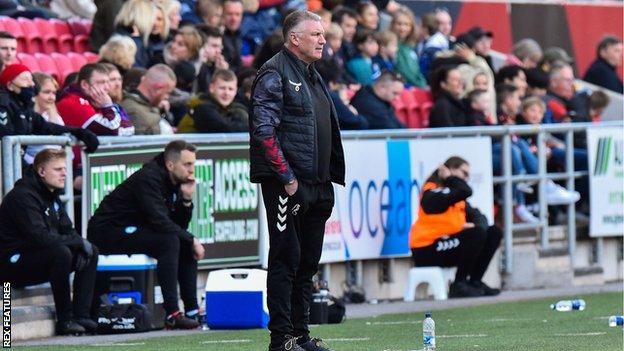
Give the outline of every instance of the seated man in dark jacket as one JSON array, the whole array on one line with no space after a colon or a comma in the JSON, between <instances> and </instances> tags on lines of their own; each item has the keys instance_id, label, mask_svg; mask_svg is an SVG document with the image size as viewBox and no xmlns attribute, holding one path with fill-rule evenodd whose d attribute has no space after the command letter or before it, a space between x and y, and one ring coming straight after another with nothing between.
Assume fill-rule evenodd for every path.
<instances>
[{"instance_id":1,"label":"seated man in dark jacket","mask_svg":"<svg viewBox=\"0 0 624 351\"><path fill-rule=\"evenodd\" d=\"M370 129L390 129L405 128L404 124L398 120L391 102L399 96L404 88L404 83L402 79L398 74L388 71L384 71L372 85L364 87L357 92L352 98L351 103L368 121Z\"/></svg>"},{"instance_id":2,"label":"seated man in dark jacket","mask_svg":"<svg viewBox=\"0 0 624 351\"><path fill-rule=\"evenodd\" d=\"M237 77L232 71L218 69L213 75L208 91L200 94L191 98L188 103L188 113L183 117L178 126L178 133L217 133L244 132L248 131L248 109L243 105L234 101L237 91Z\"/></svg>"},{"instance_id":3,"label":"seated man in dark jacket","mask_svg":"<svg viewBox=\"0 0 624 351\"><path fill-rule=\"evenodd\" d=\"M65 211L59 196L65 186L66 170L66 155L63 150L53 149L44 149L35 156L33 167L28 169L24 177L16 182L15 186L4 198L0 207L0 281L13 283L12 287L19 287L38 284L49 281L52 289L57 317L56 332L61 335L82 333L95 331L97 324L88 316L94 287L98 253L97 249L76 232L70 219ZM70 276L71 272L76 272L73 285L73 306L70 296Z\"/></svg>"},{"instance_id":4,"label":"seated man in dark jacket","mask_svg":"<svg viewBox=\"0 0 624 351\"><path fill-rule=\"evenodd\" d=\"M621 94L623 93L623 83L616 70L618 66L622 66L622 59L623 45L622 40L612 36L608 36L601 40L597 48L597 55L596 59L587 70L583 79L586 81L608 89Z\"/></svg>"},{"instance_id":5,"label":"seated man in dark jacket","mask_svg":"<svg viewBox=\"0 0 624 351\"><path fill-rule=\"evenodd\" d=\"M193 329L199 326L197 319L198 311L196 284L197 280L197 261L204 257L204 248L197 238L187 231L192 214L193 206L192 199L195 188L194 168L196 147L184 141L179 140L168 143L165 150L127 179L103 199L89 223L88 236L99 248L102 254L145 254L158 259L156 270L164 301L164 307L167 315L165 324L168 329ZM186 316L179 311L177 285L178 281L185 308Z\"/></svg>"}]
</instances>

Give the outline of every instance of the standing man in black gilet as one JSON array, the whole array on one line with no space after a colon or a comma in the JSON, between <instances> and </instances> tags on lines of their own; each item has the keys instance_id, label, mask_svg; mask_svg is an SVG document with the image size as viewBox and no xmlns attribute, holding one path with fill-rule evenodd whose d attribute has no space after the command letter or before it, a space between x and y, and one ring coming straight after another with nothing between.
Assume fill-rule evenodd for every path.
<instances>
[{"instance_id":1,"label":"standing man in black gilet","mask_svg":"<svg viewBox=\"0 0 624 351\"><path fill-rule=\"evenodd\" d=\"M329 350L318 338L310 338L308 326L313 274L317 272L322 249L325 224L331 213L334 202L333 183L344 185L345 164L337 116L328 92L312 62L321 59L323 46L326 42L319 16L307 11L295 11L285 18L283 28L285 47L261 67L252 90L252 107L250 122L251 181L261 184L269 229L270 243L267 284L271 339L269 350L322 351Z\"/></svg>"}]
</instances>

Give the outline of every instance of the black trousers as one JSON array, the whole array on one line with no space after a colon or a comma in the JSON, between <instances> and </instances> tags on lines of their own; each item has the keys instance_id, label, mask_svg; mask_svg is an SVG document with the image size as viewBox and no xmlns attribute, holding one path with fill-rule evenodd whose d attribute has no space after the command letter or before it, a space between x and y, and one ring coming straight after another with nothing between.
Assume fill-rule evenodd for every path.
<instances>
[{"instance_id":1,"label":"black trousers","mask_svg":"<svg viewBox=\"0 0 624 351\"><path fill-rule=\"evenodd\" d=\"M464 230L457 234L439 239L431 245L420 248L412 249L412 256L416 266L428 266L457 267L455 281L460 281L469 279L473 281L480 281L482 278L493 256L500 244L502 237L502 233L501 229L495 226L491 226L484 230L477 227Z\"/></svg>"},{"instance_id":2,"label":"black trousers","mask_svg":"<svg viewBox=\"0 0 624 351\"><path fill-rule=\"evenodd\" d=\"M83 269L75 274L73 284L73 306L70 296L70 275L75 268L77 252L64 245L56 244L45 248L33 249L27 251L13 252L0 257L0 281L7 281L12 283L12 287L21 287L39 284L50 281L52 290L58 322L69 321L72 317L83 318L90 318L90 307L92 299L97 265L98 249L94 246L94 256Z\"/></svg>"},{"instance_id":3,"label":"black trousers","mask_svg":"<svg viewBox=\"0 0 624 351\"><path fill-rule=\"evenodd\" d=\"M198 308L197 297L197 277L198 265L193 256L192 244L182 240L174 233L163 233L140 227L131 234L126 233L126 228L95 228L89 227L88 236L92 242L96 244L103 255L118 254L144 254L157 259L156 272L163 296L165 310L168 315L179 310L177 284L180 284L180 294L185 307L185 311L190 311Z\"/></svg>"},{"instance_id":4,"label":"black trousers","mask_svg":"<svg viewBox=\"0 0 624 351\"><path fill-rule=\"evenodd\" d=\"M330 182L319 184L306 184L300 182L297 192L292 196L288 196L282 184L276 180L261 183L269 230L270 247L269 251L267 284L268 296L267 302L270 316L269 327L271 334L271 347L276 347L284 342L285 335L309 337L309 309L312 292L312 278L317 271L322 249L325 224L331 213L334 202L333 186Z\"/></svg>"}]
</instances>

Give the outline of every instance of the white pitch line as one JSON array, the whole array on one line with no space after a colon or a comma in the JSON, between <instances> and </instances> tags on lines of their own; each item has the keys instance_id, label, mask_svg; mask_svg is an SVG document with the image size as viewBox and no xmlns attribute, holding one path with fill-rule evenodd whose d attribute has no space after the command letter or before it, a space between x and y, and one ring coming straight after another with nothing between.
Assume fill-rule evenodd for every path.
<instances>
[{"instance_id":1,"label":"white pitch line","mask_svg":"<svg viewBox=\"0 0 624 351\"><path fill-rule=\"evenodd\" d=\"M93 344L89 346L98 347L102 347L121 346L140 346L145 345L145 342L138 342L136 343L113 343Z\"/></svg>"},{"instance_id":2,"label":"white pitch line","mask_svg":"<svg viewBox=\"0 0 624 351\"><path fill-rule=\"evenodd\" d=\"M463 338L482 337L486 337L489 335L483 334L462 334L458 335L436 335L437 338Z\"/></svg>"},{"instance_id":3,"label":"white pitch line","mask_svg":"<svg viewBox=\"0 0 624 351\"><path fill-rule=\"evenodd\" d=\"M608 334L605 332L588 332L586 333L572 333L556 334L553 335L557 336L599 336Z\"/></svg>"},{"instance_id":4,"label":"white pitch line","mask_svg":"<svg viewBox=\"0 0 624 351\"><path fill-rule=\"evenodd\" d=\"M249 343L252 341L249 339L227 339L225 340L214 340L202 341L201 344L218 344L237 343Z\"/></svg>"},{"instance_id":5,"label":"white pitch line","mask_svg":"<svg viewBox=\"0 0 624 351\"><path fill-rule=\"evenodd\" d=\"M412 324L419 324L423 322L421 321L390 321L386 322L366 322L366 325L393 325Z\"/></svg>"},{"instance_id":6,"label":"white pitch line","mask_svg":"<svg viewBox=\"0 0 624 351\"><path fill-rule=\"evenodd\" d=\"M362 337L360 338L324 338L323 341L334 342L347 342L364 341L368 341L371 339L367 337Z\"/></svg>"}]
</instances>

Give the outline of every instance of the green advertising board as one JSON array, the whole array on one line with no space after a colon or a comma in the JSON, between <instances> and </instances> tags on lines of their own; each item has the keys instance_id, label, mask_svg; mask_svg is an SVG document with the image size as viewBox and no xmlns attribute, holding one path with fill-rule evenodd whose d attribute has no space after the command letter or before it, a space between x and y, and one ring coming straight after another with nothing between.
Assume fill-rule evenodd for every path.
<instances>
[{"instance_id":1,"label":"green advertising board","mask_svg":"<svg viewBox=\"0 0 624 351\"><path fill-rule=\"evenodd\" d=\"M203 243L206 250L205 259L199 262L201 267L259 263L259 186L249 181L249 167L248 144L238 143L206 144L196 143L198 150L196 156L195 175L197 186L194 196L194 207L192 219L188 229L192 233ZM134 146L121 146L102 150L95 153L86 155L84 177L86 193L86 218L90 218L106 195L164 149L164 143L162 147L152 147L138 148Z\"/></svg>"}]
</instances>

